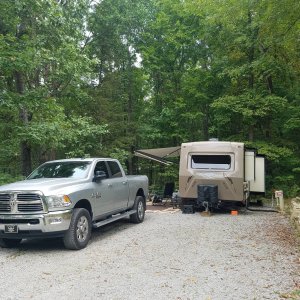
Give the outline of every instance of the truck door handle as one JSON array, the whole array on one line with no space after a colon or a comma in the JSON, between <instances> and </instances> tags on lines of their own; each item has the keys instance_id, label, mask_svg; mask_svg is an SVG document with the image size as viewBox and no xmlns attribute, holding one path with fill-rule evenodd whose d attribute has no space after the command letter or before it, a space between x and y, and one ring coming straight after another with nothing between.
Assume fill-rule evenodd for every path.
<instances>
[{"instance_id":1,"label":"truck door handle","mask_svg":"<svg viewBox=\"0 0 300 300\"><path fill-rule=\"evenodd\" d=\"M111 188L112 188L112 184L108 184L108 187Z\"/></svg>"},{"instance_id":2,"label":"truck door handle","mask_svg":"<svg viewBox=\"0 0 300 300\"><path fill-rule=\"evenodd\" d=\"M124 186L125 185L128 183L125 181L122 182Z\"/></svg>"}]
</instances>

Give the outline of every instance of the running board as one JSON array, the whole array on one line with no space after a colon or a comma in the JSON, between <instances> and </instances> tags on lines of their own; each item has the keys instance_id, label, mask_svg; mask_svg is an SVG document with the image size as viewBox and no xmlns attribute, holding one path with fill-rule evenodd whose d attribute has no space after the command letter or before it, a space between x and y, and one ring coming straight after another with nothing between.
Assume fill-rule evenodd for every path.
<instances>
[{"instance_id":1,"label":"running board","mask_svg":"<svg viewBox=\"0 0 300 300\"><path fill-rule=\"evenodd\" d=\"M137 212L135 211L137 210L131 210L129 211L115 215L107 219L103 220L93 223L93 228L98 228L102 226L110 223L115 221L129 216Z\"/></svg>"}]
</instances>

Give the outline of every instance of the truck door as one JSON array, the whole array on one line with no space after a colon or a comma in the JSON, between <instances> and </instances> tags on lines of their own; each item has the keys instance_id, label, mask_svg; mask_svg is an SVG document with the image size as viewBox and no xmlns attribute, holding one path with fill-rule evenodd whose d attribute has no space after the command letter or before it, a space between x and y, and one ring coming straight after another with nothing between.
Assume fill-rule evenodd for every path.
<instances>
[{"instance_id":1,"label":"truck door","mask_svg":"<svg viewBox=\"0 0 300 300\"><path fill-rule=\"evenodd\" d=\"M129 190L128 181L126 176L123 176L123 174L119 165L116 161L107 161L110 173L110 177L112 186L113 194L113 201L112 199L114 210L117 210L127 208L128 204Z\"/></svg>"},{"instance_id":2,"label":"truck door","mask_svg":"<svg viewBox=\"0 0 300 300\"><path fill-rule=\"evenodd\" d=\"M94 187L93 198L95 205L95 213L94 211L95 217L97 217L103 215L112 211L113 210L112 195L113 194L112 189L112 185L107 165L105 161L98 161L96 165L94 171L94 175L98 171L104 171L107 177L98 182L93 182Z\"/></svg>"}]
</instances>

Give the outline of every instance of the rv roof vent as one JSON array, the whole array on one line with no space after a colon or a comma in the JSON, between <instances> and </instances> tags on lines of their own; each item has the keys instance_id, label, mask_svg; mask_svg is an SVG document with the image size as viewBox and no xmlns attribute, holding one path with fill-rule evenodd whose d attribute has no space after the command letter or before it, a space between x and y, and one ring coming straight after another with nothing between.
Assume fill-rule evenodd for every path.
<instances>
[{"instance_id":1,"label":"rv roof vent","mask_svg":"<svg viewBox=\"0 0 300 300\"><path fill-rule=\"evenodd\" d=\"M209 141L219 141L219 139L217 138L210 138Z\"/></svg>"}]
</instances>

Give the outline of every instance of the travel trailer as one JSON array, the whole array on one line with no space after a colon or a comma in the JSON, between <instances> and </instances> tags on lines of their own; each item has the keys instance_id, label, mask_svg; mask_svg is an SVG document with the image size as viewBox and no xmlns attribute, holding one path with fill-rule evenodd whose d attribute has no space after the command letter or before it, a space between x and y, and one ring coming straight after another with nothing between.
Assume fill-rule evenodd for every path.
<instances>
[{"instance_id":1,"label":"travel trailer","mask_svg":"<svg viewBox=\"0 0 300 300\"><path fill-rule=\"evenodd\" d=\"M226 204L247 204L250 194L265 194L265 160L263 156L257 155L256 150L252 149L247 149L243 143L233 142L209 141L202 142L196 142L184 143L178 147L154 149L138 150L134 153L138 156L154 160L165 164L169 164L168 158L180 155L179 170L179 194L183 206L188 205L193 207L193 209L204 207L207 209L212 208L217 208Z\"/></svg>"}]
</instances>

